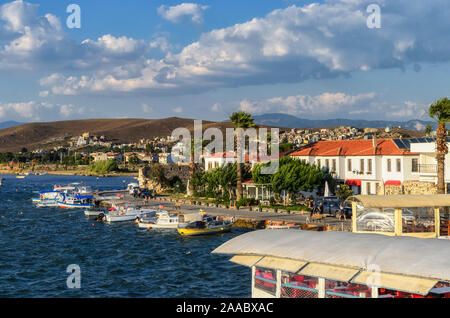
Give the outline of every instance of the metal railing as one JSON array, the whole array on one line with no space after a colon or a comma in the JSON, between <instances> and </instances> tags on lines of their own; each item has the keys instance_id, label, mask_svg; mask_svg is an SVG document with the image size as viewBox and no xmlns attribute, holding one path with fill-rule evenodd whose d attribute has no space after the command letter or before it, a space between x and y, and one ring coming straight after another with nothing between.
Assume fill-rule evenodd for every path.
<instances>
[{"instance_id":1,"label":"metal railing","mask_svg":"<svg viewBox=\"0 0 450 318\"><path fill-rule=\"evenodd\" d=\"M416 166L418 171L416 172L423 173L437 173L437 164L418 164L420 165ZM414 170L413 168L413 172L415 172Z\"/></svg>"}]
</instances>

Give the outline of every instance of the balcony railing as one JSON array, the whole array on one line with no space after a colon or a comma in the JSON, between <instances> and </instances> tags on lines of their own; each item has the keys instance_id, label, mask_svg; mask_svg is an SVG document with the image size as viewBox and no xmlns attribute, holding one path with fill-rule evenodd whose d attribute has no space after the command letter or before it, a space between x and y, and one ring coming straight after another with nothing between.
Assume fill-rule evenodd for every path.
<instances>
[{"instance_id":1,"label":"balcony railing","mask_svg":"<svg viewBox=\"0 0 450 318\"><path fill-rule=\"evenodd\" d=\"M414 169L413 170L413 172L426 173L437 173L437 164L420 164L417 166L416 167L418 171L414 171ZM413 167L414 168L414 165Z\"/></svg>"}]
</instances>

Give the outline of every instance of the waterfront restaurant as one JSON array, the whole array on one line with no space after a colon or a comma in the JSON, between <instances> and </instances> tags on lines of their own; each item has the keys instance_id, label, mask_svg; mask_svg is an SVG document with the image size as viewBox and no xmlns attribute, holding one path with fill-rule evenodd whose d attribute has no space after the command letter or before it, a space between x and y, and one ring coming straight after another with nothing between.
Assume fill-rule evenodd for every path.
<instances>
[{"instance_id":1,"label":"waterfront restaurant","mask_svg":"<svg viewBox=\"0 0 450 318\"><path fill-rule=\"evenodd\" d=\"M352 215L357 216L352 218L353 226L353 232L358 233L375 233L393 236L410 236L422 238L426 238L449 237L450 221L449 213L450 209L450 195L405 195L371 196L359 195L348 198L347 202L352 204Z\"/></svg>"},{"instance_id":2,"label":"waterfront restaurant","mask_svg":"<svg viewBox=\"0 0 450 318\"><path fill-rule=\"evenodd\" d=\"M442 239L425 239L413 237L380 235L376 234L361 234L337 231L317 232L297 230L261 230L243 234L221 245L212 253L234 255L230 261L251 268L252 297L257 298L450 298L450 242Z\"/></svg>"}]
</instances>

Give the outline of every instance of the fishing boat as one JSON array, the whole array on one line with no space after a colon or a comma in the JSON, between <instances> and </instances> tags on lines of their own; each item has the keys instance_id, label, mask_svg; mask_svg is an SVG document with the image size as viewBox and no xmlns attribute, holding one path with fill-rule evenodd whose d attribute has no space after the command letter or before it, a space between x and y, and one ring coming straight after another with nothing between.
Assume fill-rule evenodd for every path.
<instances>
[{"instance_id":1,"label":"fishing boat","mask_svg":"<svg viewBox=\"0 0 450 318\"><path fill-rule=\"evenodd\" d=\"M38 207L58 207L59 205L58 201L64 201L65 197L65 194L57 191L42 191L40 192L39 193L39 198L32 198L32 202Z\"/></svg>"},{"instance_id":2,"label":"fishing boat","mask_svg":"<svg viewBox=\"0 0 450 318\"><path fill-rule=\"evenodd\" d=\"M138 217L137 221L139 229L176 229L180 226L183 227L194 221L201 221L203 218L203 216L199 214L171 214L166 211L157 211L155 217L146 218Z\"/></svg>"},{"instance_id":3,"label":"fishing boat","mask_svg":"<svg viewBox=\"0 0 450 318\"><path fill-rule=\"evenodd\" d=\"M24 179L27 177L25 176L19 175L15 177L18 179Z\"/></svg>"},{"instance_id":4,"label":"fishing boat","mask_svg":"<svg viewBox=\"0 0 450 318\"><path fill-rule=\"evenodd\" d=\"M271 222L266 225L266 229L300 229L300 225L298 225L294 223L273 222Z\"/></svg>"},{"instance_id":5,"label":"fishing boat","mask_svg":"<svg viewBox=\"0 0 450 318\"><path fill-rule=\"evenodd\" d=\"M138 217L147 218L156 216L156 210L150 209L137 209L134 205L130 204L115 204L109 211L109 212L103 215L99 215L99 220L104 220L107 222L124 222L135 221Z\"/></svg>"},{"instance_id":6,"label":"fishing boat","mask_svg":"<svg viewBox=\"0 0 450 318\"><path fill-rule=\"evenodd\" d=\"M101 215L107 213L107 211L105 210L97 210L92 208L84 211L84 213L86 217L97 218Z\"/></svg>"},{"instance_id":7,"label":"fishing boat","mask_svg":"<svg viewBox=\"0 0 450 318\"><path fill-rule=\"evenodd\" d=\"M74 209L81 208L90 208L94 206L93 200L94 198L95 197L91 196L69 195L66 195L63 201L59 201L57 202L59 207L62 208L70 208Z\"/></svg>"},{"instance_id":8,"label":"fishing boat","mask_svg":"<svg viewBox=\"0 0 450 318\"><path fill-rule=\"evenodd\" d=\"M203 216L203 219L201 221L197 221L191 222L184 226L178 227L178 232L183 236L196 236L203 235L216 234L223 233L231 231L232 226L232 222L226 222L222 220L217 220L213 217L209 216Z\"/></svg>"}]
</instances>

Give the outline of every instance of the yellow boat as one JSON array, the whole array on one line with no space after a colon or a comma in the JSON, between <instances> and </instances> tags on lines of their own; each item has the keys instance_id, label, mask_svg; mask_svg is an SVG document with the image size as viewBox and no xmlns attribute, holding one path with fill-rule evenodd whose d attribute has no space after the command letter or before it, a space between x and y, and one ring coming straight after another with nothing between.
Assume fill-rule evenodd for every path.
<instances>
[{"instance_id":1,"label":"yellow boat","mask_svg":"<svg viewBox=\"0 0 450 318\"><path fill-rule=\"evenodd\" d=\"M223 233L231 231L232 223L221 221L223 220L214 220L210 217L206 217L203 221L199 221L190 223L183 227L180 227L176 230L183 236L194 236L203 235L216 234Z\"/></svg>"}]
</instances>

